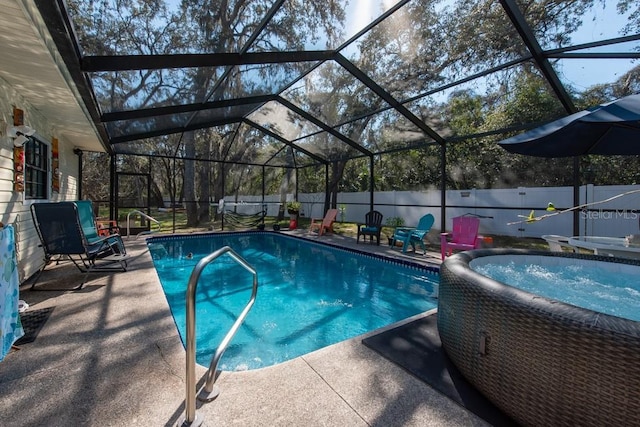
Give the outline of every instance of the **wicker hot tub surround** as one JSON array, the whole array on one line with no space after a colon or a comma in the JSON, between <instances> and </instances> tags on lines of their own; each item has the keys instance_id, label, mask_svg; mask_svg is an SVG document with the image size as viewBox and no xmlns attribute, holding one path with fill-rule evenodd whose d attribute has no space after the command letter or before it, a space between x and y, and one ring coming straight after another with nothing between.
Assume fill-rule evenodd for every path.
<instances>
[{"instance_id":1,"label":"wicker hot tub surround","mask_svg":"<svg viewBox=\"0 0 640 427\"><path fill-rule=\"evenodd\" d=\"M438 313L438 329L445 352L466 378L491 401L520 424L546 426L571 426L640 425L640 322L599 313L535 295L493 280L476 272L468 266L471 261L480 257L499 255L514 255L555 256L621 263L640 266L640 261L611 259L607 257L508 249L490 249L460 253L449 258L441 265Z\"/></svg>"}]
</instances>

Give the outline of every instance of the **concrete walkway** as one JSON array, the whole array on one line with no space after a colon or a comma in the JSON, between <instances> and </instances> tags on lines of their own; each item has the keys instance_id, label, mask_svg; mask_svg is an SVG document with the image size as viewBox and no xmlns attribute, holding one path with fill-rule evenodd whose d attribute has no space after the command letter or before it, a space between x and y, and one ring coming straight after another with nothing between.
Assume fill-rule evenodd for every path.
<instances>
[{"instance_id":1,"label":"concrete walkway","mask_svg":"<svg viewBox=\"0 0 640 427\"><path fill-rule=\"evenodd\" d=\"M184 414L185 386L185 353L144 240L124 240L133 256L128 272L91 275L83 290L74 292L49 291L33 292L22 286L21 297L30 304L30 310L54 307L51 315L35 341L11 352L0 364L0 426L175 426ZM362 344L360 337L336 344L276 366L245 372L223 372L217 382L222 394L211 403L198 404L198 416L209 426L484 426L483 421ZM39 287L72 286L83 279L69 263L45 270L39 282ZM403 256L398 249L361 243L357 248ZM355 246L355 239L328 235L320 239L347 246ZM416 255L409 253L406 257L425 263L439 262L439 254ZM195 374L202 384L205 368L198 366Z\"/></svg>"}]
</instances>

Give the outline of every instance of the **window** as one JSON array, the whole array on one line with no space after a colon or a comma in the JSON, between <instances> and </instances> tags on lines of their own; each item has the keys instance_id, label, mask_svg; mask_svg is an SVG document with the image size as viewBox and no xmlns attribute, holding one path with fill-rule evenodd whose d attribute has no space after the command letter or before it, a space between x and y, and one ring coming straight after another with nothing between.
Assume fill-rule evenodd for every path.
<instances>
[{"instance_id":1,"label":"window","mask_svg":"<svg viewBox=\"0 0 640 427\"><path fill-rule=\"evenodd\" d=\"M48 145L32 137L30 137L28 142L25 143L25 199L46 199L48 196L48 168L49 150Z\"/></svg>"}]
</instances>

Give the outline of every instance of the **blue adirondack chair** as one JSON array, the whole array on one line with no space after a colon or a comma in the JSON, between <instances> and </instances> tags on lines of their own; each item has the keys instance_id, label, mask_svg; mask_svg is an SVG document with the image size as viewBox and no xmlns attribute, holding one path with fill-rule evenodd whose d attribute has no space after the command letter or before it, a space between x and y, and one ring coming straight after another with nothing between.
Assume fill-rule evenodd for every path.
<instances>
[{"instance_id":1,"label":"blue adirondack chair","mask_svg":"<svg viewBox=\"0 0 640 427\"><path fill-rule=\"evenodd\" d=\"M392 238L392 246L395 246L396 241L399 242L403 242L402 248L402 252L406 253L410 244L414 252L416 251L416 244L420 245L426 255L426 246L424 242L424 238L431 229L434 223L435 219L433 215L429 213L423 216L420 220L416 228L400 227L396 229Z\"/></svg>"}]
</instances>

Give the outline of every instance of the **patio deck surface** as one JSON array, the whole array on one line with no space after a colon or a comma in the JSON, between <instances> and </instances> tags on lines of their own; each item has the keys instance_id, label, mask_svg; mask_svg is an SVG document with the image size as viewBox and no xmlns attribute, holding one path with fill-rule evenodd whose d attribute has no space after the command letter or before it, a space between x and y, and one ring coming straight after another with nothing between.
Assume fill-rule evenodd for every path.
<instances>
[{"instance_id":1,"label":"patio deck surface","mask_svg":"<svg viewBox=\"0 0 640 427\"><path fill-rule=\"evenodd\" d=\"M15 427L28 426L175 426L184 414L185 386L185 351L182 345L144 240L124 240L133 257L128 272L91 275L83 290L74 292L52 291L28 291L29 284L21 286L21 298L30 304L30 310L54 307L51 315L34 342L22 345L0 362L0 411L3 425ZM199 415L207 426L485 426L485 422L361 343L361 336L316 351L276 366L245 372L223 372L216 383L221 389L221 395L211 403L197 404ZM70 287L82 280L81 276L69 263L45 270L39 282L42 289L66 284ZM436 253L402 255L399 249L360 243L358 249L396 256L405 256L417 262L437 264L441 257ZM346 246L355 246L355 238L336 235L317 236L298 231L298 235ZM201 385L206 370L204 366L196 366L196 377Z\"/></svg>"}]
</instances>

